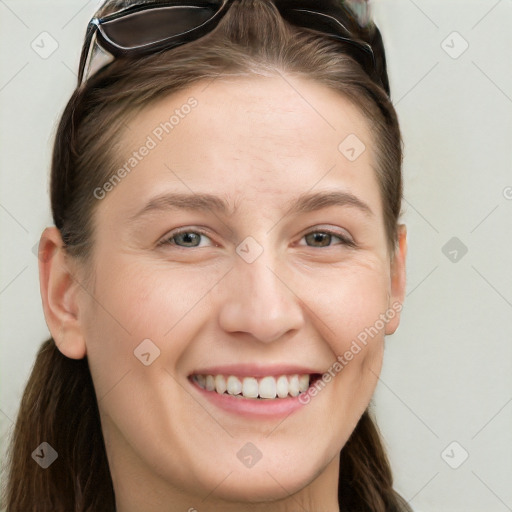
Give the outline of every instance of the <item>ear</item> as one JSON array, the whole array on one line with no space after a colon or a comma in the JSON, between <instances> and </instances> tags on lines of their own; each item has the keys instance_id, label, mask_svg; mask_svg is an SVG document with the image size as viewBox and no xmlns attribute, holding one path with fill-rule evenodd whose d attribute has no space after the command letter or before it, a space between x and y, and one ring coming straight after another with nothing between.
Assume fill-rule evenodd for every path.
<instances>
[{"instance_id":1,"label":"ear","mask_svg":"<svg viewBox=\"0 0 512 512\"><path fill-rule=\"evenodd\" d=\"M38 254L39 266L40 289L46 322L58 349L66 356L73 359L82 359L86 354L86 346L79 315L78 293L80 286L78 279L71 265L70 258L66 253L59 230L55 227L48 227L43 232L40 239Z\"/></svg>"},{"instance_id":2,"label":"ear","mask_svg":"<svg viewBox=\"0 0 512 512\"><path fill-rule=\"evenodd\" d=\"M388 307L395 312L394 317L390 319L386 325L385 335L393 334L398 327L400 320L400 314L405 296L406 282L406 266L407 244L407 230L404 224L398 226L398 241L391 263L391 289Z\"/></svg>"}]
</instances>

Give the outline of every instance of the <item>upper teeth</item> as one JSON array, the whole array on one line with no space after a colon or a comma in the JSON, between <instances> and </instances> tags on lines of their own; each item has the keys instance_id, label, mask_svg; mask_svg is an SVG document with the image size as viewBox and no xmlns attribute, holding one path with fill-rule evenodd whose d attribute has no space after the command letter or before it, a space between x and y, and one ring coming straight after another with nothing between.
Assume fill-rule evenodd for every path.
<instances>
[{"instance_id":1,"label":"upper teeth","mask_svg":"<svg viewBox=\"0 0 512 512\"><path fill-rule=\"evenodd\" d=\"M271 376L267 376L259 379L252 377L246 377L242 379L232 375L227 376L227 378L223 375L194 375L193 379L197 382L200 387L209 391L215 391L220 394L241 395L247 398L267 398L272 399L277 397L282 398L289 396L295 397L309 388L310 374L299 375L295 374L290 376L282 375L277 378Z\"/></svg>"}]
</instances>

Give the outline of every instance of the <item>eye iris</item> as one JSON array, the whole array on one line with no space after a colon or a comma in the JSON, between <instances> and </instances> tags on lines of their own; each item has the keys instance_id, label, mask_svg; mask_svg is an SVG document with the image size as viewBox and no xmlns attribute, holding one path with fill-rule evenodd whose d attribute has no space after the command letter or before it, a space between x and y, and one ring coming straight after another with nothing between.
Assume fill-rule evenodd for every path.
<instances>
[{"instance_id":1,"label":"eye iris","mask_svg":"<svg viewBox=\"0 0 512 512\"><path fill-rule=\"evenodd\" d=\"M197 243L199 243L200 235L196 233L190 232L182 232L184 233L179 233L173 237L179 239L181 236L182 240L185 239L184 242L186 244L194 241L194 237Z\"/></svg>"},{"instance_id":2,"label":"eye iris","mask_svg":"<svg viewBox=\"0 0 512 512\"><path fill-rule=\"evenodd\" d=\"M310 241L317 242L321 242L321 246L328 246L329 244L330 239L332 235L328 233L318 232L314 232L316 233L311 233L307 235L306 234L306 239L309 237L308 243Z\"/></svg>"}]
</instances>

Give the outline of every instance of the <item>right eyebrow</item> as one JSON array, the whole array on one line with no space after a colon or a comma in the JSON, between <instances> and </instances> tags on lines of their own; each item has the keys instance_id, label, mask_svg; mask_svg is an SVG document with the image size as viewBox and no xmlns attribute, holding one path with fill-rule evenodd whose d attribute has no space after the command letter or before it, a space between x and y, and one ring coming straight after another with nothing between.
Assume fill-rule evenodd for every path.
<instances>
[{"instance_id":1,"label":"right eyebrow","mask_svg":"<svg viewBox=\"0 0 512 512\"><path fill-rule=\"evenodd\" d=\"M226 200L211 194L202 193L194 194L172 193L166 193L150 199L144 207L128 219L131 221L147 215L154 212L180 209L194 211L214 211L229 215L236 213L237 207L230 208Z\"/></svg>"}]
</instances>

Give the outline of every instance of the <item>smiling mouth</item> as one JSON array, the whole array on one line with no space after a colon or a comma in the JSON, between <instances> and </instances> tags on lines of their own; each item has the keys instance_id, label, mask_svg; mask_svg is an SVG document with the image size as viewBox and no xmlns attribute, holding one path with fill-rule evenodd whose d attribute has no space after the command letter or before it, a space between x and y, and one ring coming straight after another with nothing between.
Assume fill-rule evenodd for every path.
<instances>
[{"instance_id":1,"label":"smiling mouth","mask_svg":"<svg viewBox=\"0 0 512 512\"><path fill-rule=\"evenodd\" d=\"M188 377L202 389L216 393L220 395L229 395L242 398L276 400L292 397L296 397L302 393L306 392L310 386L320 378L321 374L304 374L282 375L278 377L268 376L260 378L250 377L245 377L241 378L236 376L219 374L215 375L195 374Z\"/></svg>"}]
</instances>

